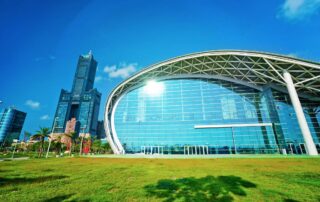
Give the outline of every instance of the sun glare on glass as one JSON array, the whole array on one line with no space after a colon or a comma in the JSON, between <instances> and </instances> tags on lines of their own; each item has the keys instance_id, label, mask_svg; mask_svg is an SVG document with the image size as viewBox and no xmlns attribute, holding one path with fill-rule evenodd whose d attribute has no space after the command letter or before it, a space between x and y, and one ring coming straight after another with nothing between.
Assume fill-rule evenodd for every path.
<instances>
[{"instance_id":1,"label":"sun glare on glass","mask_svg":"<svg viewBox=\"0 0 320 202\"><path fill-rule=\"evenodd\" d=\"M161 82L157 82L153 80L149 80L144 88L144 92L148 95L154 97L162 95L162 94L164 90L164 84Z\"/></svg>"}]
</instances>

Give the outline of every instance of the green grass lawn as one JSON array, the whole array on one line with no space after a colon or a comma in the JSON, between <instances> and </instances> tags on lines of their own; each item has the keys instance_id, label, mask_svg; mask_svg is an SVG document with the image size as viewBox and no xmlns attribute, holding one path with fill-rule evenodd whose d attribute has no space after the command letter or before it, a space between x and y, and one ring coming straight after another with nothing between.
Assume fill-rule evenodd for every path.
<instances>
[{"instance_id":1,"label":"green grass lawn","mask_svg":"<svg viewBox=\"0 0 320 202\"><path fill-rule=\"evenodd\" d=\"M289 201L320 201L320 158L267 158L263 159L249 158L189 159L165 159L83 158L65 158L35 159L16 161L0 161L0 201L85 201Z\"/></svg>"}]
</instances>

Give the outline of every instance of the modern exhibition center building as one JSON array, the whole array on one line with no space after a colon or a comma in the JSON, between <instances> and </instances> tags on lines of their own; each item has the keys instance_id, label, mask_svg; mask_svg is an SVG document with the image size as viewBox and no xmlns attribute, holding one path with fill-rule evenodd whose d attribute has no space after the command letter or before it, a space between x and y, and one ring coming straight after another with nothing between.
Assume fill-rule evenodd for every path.
<instances>
[{"instance_id":1,"label":"modern exhibition center building","mask_svg":"<svg viewBox=\"0 0 320 202\"><path fill-rule=\"evenodd\" d=\"M135 74L118 85L111 93L107 101L105 111L105 126L108 140L115 154L135 153L154 154L175 154L196 155L219 154L301 154L318 155L320 148L320 64L290 57L273 54L248 51L210 51L186 55L155 64Z\"/></svg>"}]
</instances>

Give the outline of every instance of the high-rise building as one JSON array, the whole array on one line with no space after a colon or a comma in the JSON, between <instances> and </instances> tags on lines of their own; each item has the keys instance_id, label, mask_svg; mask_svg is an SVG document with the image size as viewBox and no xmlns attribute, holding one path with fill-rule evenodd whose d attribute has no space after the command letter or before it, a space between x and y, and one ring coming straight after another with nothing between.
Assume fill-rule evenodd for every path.
<instances>
[{"instance_id":1,"label":"high-rise building","mask_svg":"<svg viewBox=\"0 0 320 202\"><path fill-rule=\"evenodd\" d=\"M13 140L14 139L18 139L20 135L26 117L26 113L18 110L13 107L9 107L5 109L4 109L0 115L0 145L11 144Z\"/></svg>"},{"instance_id":2,"label":"high-rise building","mask_svg":"<svg viewBox=\"0 0 320 202\"><path fill-rule=\"evenodd\" d=\"M71 93L63 89L61 91L55 115L53 126L53 133L64 133L66 128L67 122L75 118L76 122L76 131L82 133L89 134L95 137L97 128L101 94L100 92L93 88L94 82L97 66L97 62L90 51L88 55L80 55L79 58L74 78Z\"/></svg>"},{"instance_id":3,"label":"high-rise building","mask_svg":"<svg viewBox=\"0 0 320 202\"><path fill-rule=\"evenodd\" d=\"M97 139L102 139L106 138L106 135L104 127L104 122L105 121L102 120L98 121L97 132Z\"/></svg>"}]
</instances>

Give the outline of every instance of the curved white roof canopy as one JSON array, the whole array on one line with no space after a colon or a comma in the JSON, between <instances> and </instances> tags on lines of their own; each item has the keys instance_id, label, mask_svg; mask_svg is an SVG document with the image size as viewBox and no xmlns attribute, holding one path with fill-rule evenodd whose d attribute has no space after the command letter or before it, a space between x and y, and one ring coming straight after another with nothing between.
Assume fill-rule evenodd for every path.
<instances>
[{"instance_id":1,"label":"curved white roof canopy","mask_svg":"<svg viewBox=\"0 0 320 202\"><path fill-rule=\"evenodd\" d=\"M119 98L128 91L138 86L144 85L149 80L157 80L163 78L196 77L217 78L221 78L225 80L236 81L254 87L259 88L266 85L270 85L279 89L286 89L286 85L283 76L283 72L286 71L290 73L295 84L296 89L300 96L306 97L313 100L320 100L320 64L304 60L274 54L248 51L208 51L206 52L195 53L175 58L149 66L119 84L111 93L107 101L105 109L105 126L108 138L112 138L110 135L110 119L113 107ZM111 147L114 147L113 143L109 140Z\"/></svg>"}]
</instances>

